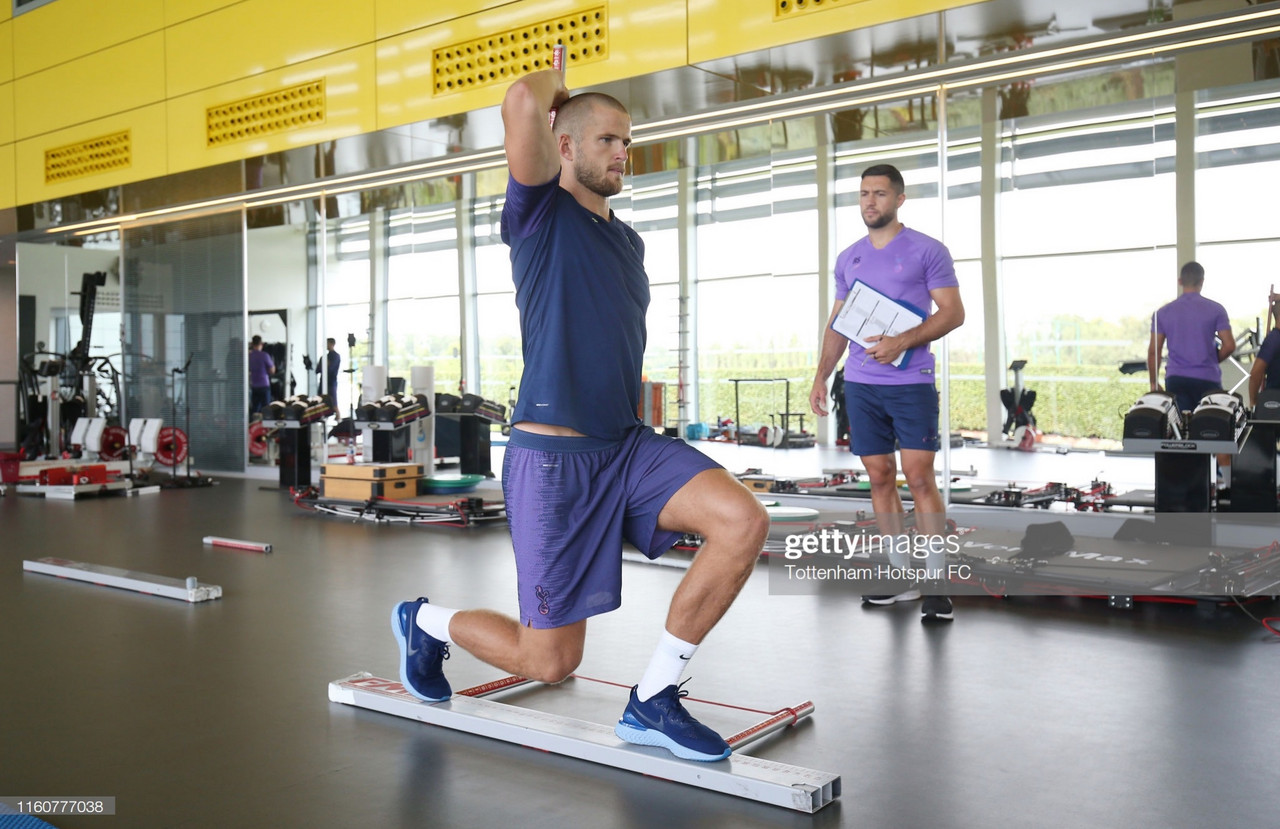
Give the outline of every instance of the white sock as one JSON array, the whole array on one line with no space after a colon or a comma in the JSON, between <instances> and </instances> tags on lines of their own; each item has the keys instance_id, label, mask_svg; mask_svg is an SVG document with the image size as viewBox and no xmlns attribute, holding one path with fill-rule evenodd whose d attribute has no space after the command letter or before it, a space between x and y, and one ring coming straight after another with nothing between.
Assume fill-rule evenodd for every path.
<instances>
[{"instance_id":1,"label":"white sock","mask_svg":"<svg viewBox=\"0 0 1280 829\"><path fill-rule=\"evenodd\" d=\"M1229 465L1218 466L1218 474L1222 481L1223 488L1230 488L1231 484L1231 466Z\"/></svg>"},{"instance_id":2,"label":"white sock","mask_svg":"<svg viewBox=\"0 0 1280 829\"><path fill-rule=\"evenodd\" d=\"M886 542L886 552L890 565L896 569L906 569L914 566L912 554L912 538L906 533L884 537L891 540Z\"/></svg>"},{"instance_id":3,"label":"white sock","mask_svg":"<svg viewBox=\"0 0 1280 829\"><path fill-rule=\"evenodd\" d=\"M416 625L423 631L432 637L447 643L452 642L449 633L449 624L452 618L458 611L424 602L419 608L415 618Z\"/></svg>"},{"instance_id":4,"label":"white sock","mask_svg":"<svg viewBox=\"0 0 1280 829\"><path fill-rule=\"evenodd\" d=\"M637 687L636 694L639 701L646 701L670 685L678 684L689 659L694 655L698 646L684 641L664 630L650 663Z\"/></svg>"}]
</instances>

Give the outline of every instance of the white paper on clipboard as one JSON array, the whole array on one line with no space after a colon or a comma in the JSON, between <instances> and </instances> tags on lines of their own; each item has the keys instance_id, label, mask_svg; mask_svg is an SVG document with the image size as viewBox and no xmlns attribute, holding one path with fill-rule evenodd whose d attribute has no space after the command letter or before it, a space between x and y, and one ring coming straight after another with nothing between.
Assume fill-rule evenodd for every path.
<instances>
[{"instance_id":1,"label":"white paper on clipboard","mask_svg":"<svg viewBox=\"0 0 1280 829\"><path fill-rule=\"evenodd\" d=\"M859 280L855 280L838 315L832 323L831 328L866 349L872 345L868 338L879 336L895 336L919 325L925 320L925 314L911 305L889 297ZM899 368L910 353L909 349L901 354L891 363Z\"/></svg>"}]
</instances>

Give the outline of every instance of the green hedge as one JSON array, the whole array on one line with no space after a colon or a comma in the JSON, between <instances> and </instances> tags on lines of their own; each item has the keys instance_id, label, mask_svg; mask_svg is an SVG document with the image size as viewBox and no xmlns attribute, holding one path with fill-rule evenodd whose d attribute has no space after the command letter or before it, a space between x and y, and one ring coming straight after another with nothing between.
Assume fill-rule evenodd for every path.
<instances>
[{"instance_id":1,"label":"green hedge","mask_svg":"<svg viewBox=\"0 0 1280 829\"><path fill-rule=\"evenodd\" d=\"M1146 375L1120 376L1117 366L1050 366L1028 366L1023 384L1038 393L1032 412L1041 431L1052 434L1120 440L1124 412L1147 388ZM690 415L707 423L734 416L734 378L773 379L790 379L790 412L804 415L804 427L811 432L815 423L808 402L816 356L800 349L780 352L727 352L704 354L700 368L700 413ZM950 404L952 430L984 431L986 427L986 399L980 363L951 363ZM787 409L784 383L739 383L739 403L743 428L753 433L763 425L780 424L777 415ZM519 359L495 357L482 360L482 395L506 405L509 386L518 384ZM419 358L436 364L437 388L451 390L460 369L458 358ZM655 371L649 379L667 382L667 421L674 426L677 416L675 378ZM794 420L790 426L797 430L801 422Z\"/></svg>"}]
</instances>

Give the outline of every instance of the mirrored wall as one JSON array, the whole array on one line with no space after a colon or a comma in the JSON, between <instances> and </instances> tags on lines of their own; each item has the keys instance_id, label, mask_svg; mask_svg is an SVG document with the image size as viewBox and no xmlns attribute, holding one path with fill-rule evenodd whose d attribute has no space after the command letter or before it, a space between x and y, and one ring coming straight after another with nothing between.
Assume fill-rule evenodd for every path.
<instances>
[{"instance_id":1,"label":"mirrored wall","mask_svg":"<svg viewBox=\"0 0 1280 829\"><path fill-rule=\"evenodd\" d=\"M941 344L950 428L976 440L999 440L1004 417L998 392L1014 382L1009 363L1026 360L1021 381L1036 392L1040 429L1065 445L1111 446L1119 438L1122 412L1148 385L1145 373L1121 373L1121 366L1145 358L1151 312L1174 296L1180 261L1196 257L1207 267L1205 293L1226 305L1239 340L1258 332L1280 234L1267 201L1280 166L1280 67L1266 38L1183 54L1171 47L1048 70L1004 71L993 81L920 84L901 94L867 94L861 84L953 63L962 69L1029 46L993 36L990 49L965 39L974 22L958 10L826 40L813 48L821 56L841 45L877 78L851 73L824 82L842 94L807 111L718 126L714 114L686 135L636 143L628 185L611 206L644 237L651 290L645 378L666 385L665 426L686 435L731 419L746 437L771 424L833 436L831 424L816 424L807 404L823 322L833 300L833 256L866 233L858 208L859 175L870 164L895 163L908 184L901 220L947 243L956 264L967 321ZM109 218L128 194L108 193L32 208L16 237L21 359L70 354L86 335L80 307L84 274L101 274L86 352L97 360L95 402L110 417L152 416L189 424L193 456L204 471L239 471L255 463L248 431L247 343L260 335L277 365L272 394L315 393L322 379L316 369L331 337L342 364L335 402L344 414L360 399L362 369L375 364L408 381L414 366L433 366L435 392L469 391L506 405L517 391L522 359L508 252L499 235L506 172L498 160L357 187L324 183L340 146L299 150L292 162L316 188L291 200L263 198L286 167L262 163L242 203L211 213L108 226L81 235L58 228L95 216ZM749 66L780 99L821 79L789 72L786 49ZM889 67L878 43L913 44ZM138 192L163 192L163 182L148 182ZM208 173L225 190L225 169ZM744 65L712 69L748 74ZM187 175L183 192L200 191ZM1242 375L1228 366L1229 386Z\"/></svg>"}]
</instances>

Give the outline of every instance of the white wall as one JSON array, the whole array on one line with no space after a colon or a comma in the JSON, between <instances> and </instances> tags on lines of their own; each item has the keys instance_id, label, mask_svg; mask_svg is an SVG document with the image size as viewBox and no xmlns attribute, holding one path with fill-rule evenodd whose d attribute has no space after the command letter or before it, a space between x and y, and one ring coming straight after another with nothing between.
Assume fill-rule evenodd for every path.
<instances>
[{"instance_id":1,"label":"white wall","mask_svg":"<svg viewBox=\"0 0 1280 829\"><path fill-rule=\"evenodd\" d=\"M18 243L16 247L19 277L18 294L36 296L35 339L52 348L53 328L51 322L51 310L68 308L70 315L78 319L79 293L83 274L100 271L109 273L107 284L98 291L96 308L101 313L118 314L120 310L119 251L104 249L88 249L50 244ZM115 347L109 349L109 353L119 352L118 329L108 332L95 326L95 341L102 342L104 335L109 336Z\"/></svg>"}]
</instances>

